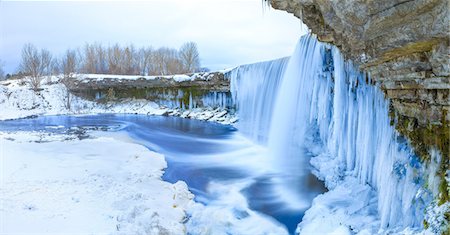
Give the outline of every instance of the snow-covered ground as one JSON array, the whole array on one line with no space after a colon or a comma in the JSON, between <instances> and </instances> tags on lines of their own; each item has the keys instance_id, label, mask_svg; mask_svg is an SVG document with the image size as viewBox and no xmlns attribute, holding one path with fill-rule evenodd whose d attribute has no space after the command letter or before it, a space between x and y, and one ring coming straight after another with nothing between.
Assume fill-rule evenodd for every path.
<instances>
[{"instance_id":1,"label":"snow-covered ground","mask_svg":"<svg viewBox=\"0 0 450 235\"><path fill-rule=\"evenodd\" d=\"M74 114L124 113L131 114L160 115L180 116L184 118L189 118L216 122L224 124L231 124L236 122L237 118L225 110L219 109L212 109L207 107L188 110L170 109L159 105L151 101L139 99L130 99L117 102L99 103L86 100L72 95L68 96L67 88L60 82L60 77L54 76L42 80L41 85L42 90L38 92L31 90L25 79L0 81L0 120L14 119L26 117L34 115L51 115ZM66 102L69 96L70 102Z\"/></svg>"},{"instance_id":2,"label":"snow-covered ground","mask_svg":"<svg viewBox=\"0 0 450 235\"><path fill-rule=\"evenodd\" d=\"M73 135L52 134L40 132L26 132L4 133L0 133L1 158L0 211L0 234L50 234L168 234L185 234L185 227L183 223L186 216L185 210L189 205L194 204L192 195L183 181L173 184L160 180L166 164L163 156L150 151L143 146L132 143L124 136L114 136L98 133L87 139L80 140Z\"/></svg>"},{"instance_id":3,"label":"snow-covered ground","mask_svg":"<svg viewBox=\"0 0 450 235\"><path fill-rule=\"evenodd\" d=\"M77 79L83 81L93 80L100 81L106 79L130 80L136 80L140 79L147 80L154 80L163 78L168 79L172 79L177 82L191 81L198 80L209 80L214 76L208 72L203 73L195 73L188 75L184 74L168 75L150 76L134 75L122 75L100 74L74 74L73 76ZM227 69L219 71L217 72L224 73L232 69Z\"/></svg>"}]
</instances>

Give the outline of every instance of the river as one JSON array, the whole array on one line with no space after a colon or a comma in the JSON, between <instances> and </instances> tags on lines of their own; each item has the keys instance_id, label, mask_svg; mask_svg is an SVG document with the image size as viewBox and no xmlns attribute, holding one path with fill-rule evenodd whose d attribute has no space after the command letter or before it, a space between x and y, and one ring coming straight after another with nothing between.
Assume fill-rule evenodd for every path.
<instances>
[{"instance_id":1,"label":"river","mask_svg":"<svg viewBox=\"0 0 450 235\"><path fill-rule=\"evenodd\" d=\"M0 131L44 131L61 133L76 132L83 136L80 130L87 129L95 129L127 133L135 142L143 145L151 150L165 155L168 166L162 179L173 183L179 180L185 181L194 195L196 201L207 205L220 199L217 189L221 186L234 187L246 198L250 209L255 210L271 217L284 224L291 234L295 231L296 226L302 218L307 207L298 207L294 201L282 200L279 196L278 185L287 174L274 171L267 156L267 149L254 143L243 136L237 129L232 126L175 117L136 115L92 115L88 116L43 116L35 118L11 120L0 122ZM301 193L304 200L310 203L314 197L325 190L322 183L311 175L307 185L291 185L294 187L307 188L308 194Z\"/></svg>"}]
</instances>

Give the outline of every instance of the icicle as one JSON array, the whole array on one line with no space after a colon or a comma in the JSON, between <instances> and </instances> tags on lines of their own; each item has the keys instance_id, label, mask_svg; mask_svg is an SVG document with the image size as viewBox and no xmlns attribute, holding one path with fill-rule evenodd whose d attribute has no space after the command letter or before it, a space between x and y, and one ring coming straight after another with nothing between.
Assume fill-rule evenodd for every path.
<instances>
[{"instance_id":1,"label":"icicle","mask_svg":"<svg viewBox=\"0 0 450 235\"><path fill-rule=\"evenodd\" d=\"M409 165L409 159L414 158L409 147L397 141L397 135L389 120L388 111L389 104L378 87L366 83L366 74L360 73L351 62L345 62L337 48L318 42L314 36L306 36L301 38L295 51L286 65L287 59L278 60L237 67L231 74L231 90L234 101L237 105L240 120L239 129L255 140L268 146L274 167L290 176L295 177L298 182L305 182L306 176L310 171L309 165L310 157L320 154L327 157L326 162L335 162L334 169L326 172L319 172L331 188L346 177L355 177L360 184L369 185L376 191L378 204L378 217L381 225L380 229L409 226L421 227L423 204L420 198L416 198L419 187L415 175L418 170ZM306 186L298 191L307 191Z\"/></svg>"}]
</instances>

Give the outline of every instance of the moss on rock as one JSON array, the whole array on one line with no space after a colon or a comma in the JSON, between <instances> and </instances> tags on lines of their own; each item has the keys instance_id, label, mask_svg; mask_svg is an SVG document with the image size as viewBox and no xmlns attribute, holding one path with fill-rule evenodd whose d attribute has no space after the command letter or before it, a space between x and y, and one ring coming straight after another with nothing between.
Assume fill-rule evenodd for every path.
<instances>
[{"instance_id":1,"label":"moss on rock","mask_svg":"<svg viewBox=\"0 0 450 235\"><path fill-rule=\"evenodd\" d=\"M437 173L440 177L439 194L439 205L449 201L450 201L448 187L449 183L446 179L446 173L449 168L450 132L450 126L446 118L447 113L443 112L441 123L439 124L433 124L429 123L425 125L421 125L416 118L396 115L391 112L390 117L396 117L395 124L397 131L402 135L408 138L414 150L421 160L422 162L427 163L430 161L430 149L434 148L438 149L441 155L441 160L439 169Z\"/></svg>"}]
</instances>

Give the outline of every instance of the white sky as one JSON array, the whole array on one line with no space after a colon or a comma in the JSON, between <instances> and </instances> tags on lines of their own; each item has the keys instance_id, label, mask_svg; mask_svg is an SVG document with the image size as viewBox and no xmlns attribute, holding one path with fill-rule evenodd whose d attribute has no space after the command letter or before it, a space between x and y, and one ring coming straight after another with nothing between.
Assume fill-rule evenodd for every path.
<instances>
[{"instance_id":1,"label":"white sky","mask_svg":"<svg viewBox=\"0 0 450 235\"><path fill-rule=\"evenodd\" d=\"M170 47L177 48L187 41L198 42L202 65L214 70L228 67L286 56L293 52L296 42L307 30L300 20L288 13L268 8L263 5L262 0L162 0L140 1L49 1L45 2L31 1L0 1L0 58L5 64L4 70L8 73L15 72L19 63L22 46L29 42L40 48L46 48L56 55L62 54L66 49L80 47L86 42L100 42L106 45L117 43L124 45L132 43L137 46Z\"/></svg>"}]
</instances>

